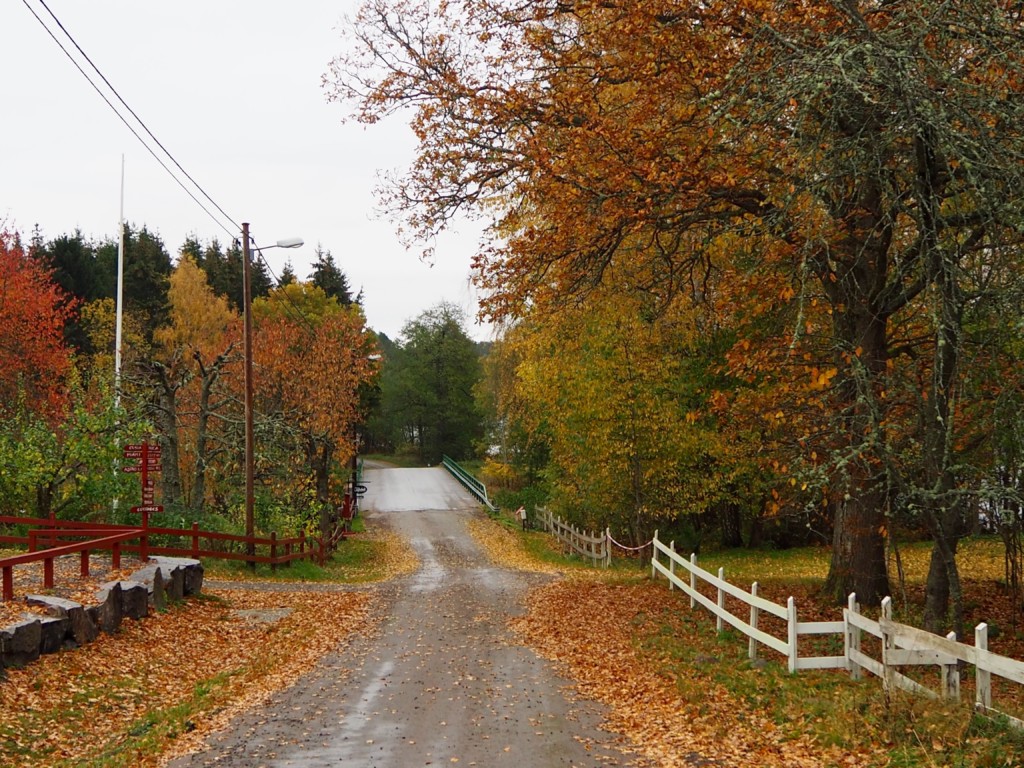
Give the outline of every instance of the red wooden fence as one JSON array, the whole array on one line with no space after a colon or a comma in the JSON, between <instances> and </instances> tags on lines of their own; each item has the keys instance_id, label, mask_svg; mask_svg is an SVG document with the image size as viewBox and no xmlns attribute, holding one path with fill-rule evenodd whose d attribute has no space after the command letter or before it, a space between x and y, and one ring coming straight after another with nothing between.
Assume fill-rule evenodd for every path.
<instances>
[{"instance_id":1,"label":"red wooden fence","mask_svg":"<svg viewBox=\"0 0 1024 768\"><path fill-rule=\"evenodd\" d=\"M89 553L98 550L111 550L114 567L119 567L121 552L134 552L144 561L150 554L268 563L274 568L302 559L310 559L322 564L345 536L344 520L332 519L331 531L325 536L308 540L304 531L297 537L279 538L272 532L269 537L253 537L202 530L196 522L189 529L180 529L148 526L144 528L90 522L11 516L0 516L0 525L26 525L30 527L26 536L5 535L0 531L0 543L27 545L29 553L0 559L3 584L2 600L13 600L13 566L37 562L44 563L44 587L53 587L53 558L66 554L81 553L83 577L87 577ZM153 536L166 536L187 540L190 546L153 545L149 539ZM64 539L88 537L88 541L60 544ZM253 555L244 551L250 543L253 547ZM242 545L237 552L229 548L233 545ZM217 541L225 545L216 549ZM262 548L267 554L257 554Z\"/></svg>"}]
</instances>

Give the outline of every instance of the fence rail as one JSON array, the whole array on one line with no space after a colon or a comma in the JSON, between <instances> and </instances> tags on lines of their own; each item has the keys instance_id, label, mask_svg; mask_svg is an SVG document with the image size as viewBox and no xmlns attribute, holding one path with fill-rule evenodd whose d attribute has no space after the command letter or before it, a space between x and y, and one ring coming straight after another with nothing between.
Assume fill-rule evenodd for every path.
<instances>
[{"instance_id":1,"label":"fence rail","mask_svg":"<svg viewBox=\"0 0 1024 768\"><path fill-rule=\"evenodd\" d=\"M145 532L141 529L130 529L112 533L106 532L102 537L37 551L0 559L0 595L4 601L14 600L13 581L13 570L15 566L42 562L44 577L43 582L45 588L54 588L54 559L65 555L80 554L80 574L82 578L88 578L90 567L89 554L96 550L111 549L114 568L120 568L120 555L123 543L133 538L141 538Z\"/></svg>"},{"instance_id":2,"label":"fence rail","mask_svg":"<svg viewBox=\"0 0 1024 768\"><path fill-rule=\"evenodd\" d=\"M242 561L269 564L273 569L304 558L322 563L345 536L344 521L340 515L336 515L327 534L313 538L307 537L303 531L299 536L280 538L273 532L267 537L254 537L203 530L194 522L190 528L142 527L90 522L11 516L0 516L0 526L24 526L28 528L26 535L0 534L0 543L26 545L28 553L0 559L0 569L3 579L2 600L13 599L12 567L38 561L44 563L44 585L52 588L52 558L81 551L83 559L82 572L84 577L88 572L88 552L110 549L116 567L122 553L136 553L143 561L150 555L162 555ZM153 536L170 538L170 542L155 543L150 540ZM87 541L62 544L66 539L89 537ZM253 545L253 554L246 551L249 544ZM186 542L183 546L175 545L174 540Z\"/></svg>"},{"instance_id":3,"label":"fence rail","mask_svg":"<svg viewBox=\"0 0 1024 768\"><path fill-rule=\"evenodd\" d=\"M607 529L603 534L597 535L582 531L556 517L547 508L539 508L540 517L546 531L552 534L569 547L571 551L585 558L590 559L595 566L599 564L605 567L609 567L611 563L611 542L610 533Z\"/></svg>"},{"instance_id":4,"label":"fence rail","mask_svg":"<svg viewBox=\"0 0 1024 768\"><path fill-rule=\"evenodd\" d=\"M988 650L988 628L986 624L977 625L974 646L958 642L953 634L943 637L892 620L892 598L884 598L878 622L860 613L855 594L850 595L841 622L800 622L793 596L783 606L758 596L758 583L754 581L749 592L726 581L723 567L715 575L699 567L695 553L687 559L675 552L673 541L666 546L655 533L652 560L652 579L660 573L668 579L670 589L678 588L689 596L691 609L699 604L716 616L717 630L728 624L749 637L748 656L756 659L759 646L763 645L786 657L790 673L806 669L847 669L856 680L866 671L880 678L887 690L899 688L930 697L960 699L960 664L975 666L975 707L980 711L1003 716L1014 726L1024 729L1024 721L992 708L992 675L1024 685L1024 662L993 653ZM802 636L840 634L844 649L843 656L799 656L799 641ZM940 689L936 691L898 670L908 666L938 666ZM778 637L758 627L761 611L785 621L786 637ZM862 649L862 637L866 633L880 640L881 658L876 660ZM749 608L749 618L737 616L726 609L725 596L739 600ZM702 585L715 591L715 600L700 591Z\"/></svg>"},{"instance_id":5,"label":"fence rail","mask_svg":"<svg viewBox=\"0 0 1024 768\"><path fill-rule=\"evenodd\" d=\"M447 455L443 455L442 460L443 465L448 471L452 475L492 513L496 513L499 509L489 500L485 484L480 481Z\"/></svg>"}]
</instances>

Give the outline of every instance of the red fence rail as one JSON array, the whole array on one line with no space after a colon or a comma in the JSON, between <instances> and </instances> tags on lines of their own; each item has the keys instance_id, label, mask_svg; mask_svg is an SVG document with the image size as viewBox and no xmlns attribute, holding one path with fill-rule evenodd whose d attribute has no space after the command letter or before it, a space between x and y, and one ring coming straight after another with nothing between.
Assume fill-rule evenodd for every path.
<instances>
[{"instance_id":1,"label":"red fence rail","mask_svg":"<svg viewBox=\"0 0 1024 768\"><path fill-rule=\"evenodd\" d=\"M81 557L80 573L82 578L87 578L89 574L89 556L92 551L111 549L114 567L119 567L121 544L133 538L140 538L144 532L140 529L129 529L83 542L78 542L0 559L0 571L2 582L2 597L4 601L13 600L13 566L42 562L44 571L44 588L54 588L54 575L53 562L56 557L71 554L80 553Z\"/></svg>"},{"instance_id":2,"label":"red fence rail","mask_svg":"<svg viewBox=\"0 0 1024 768\"><path fill-rule=\"evenodd\" d=\"M278 538L275 532L266 537L248 536L201 530L197 522L187 529L148 526L143 528L103 523L0 515L0 526L10 525L30 526L25 536L0 533L0 543L27 545L28 553L0 559L3 582L2 600L13 599L13 566L36 562L44 562L44 586L52 588L52 559L65 554L82 553L82 577L88 576L88 553L98 550L111 550L114 567L119 567L121 552L137 553L140 559L145 560L151 555L162 555L231 560L270 564L271 568L289 564L295 560L308 559L322 564L345 536L344 520L332 520L332 527L326 536L307 538L304 532L294 537ZM187 540L188 546L153 544L149 538L154 536L164 536ZM88 541L60 544L66 539L88 537ZM244 551L250 543L253 547L253 554ZM240 545L240 551L232 551L232 545Z\"/></svg>"}]
</instances>

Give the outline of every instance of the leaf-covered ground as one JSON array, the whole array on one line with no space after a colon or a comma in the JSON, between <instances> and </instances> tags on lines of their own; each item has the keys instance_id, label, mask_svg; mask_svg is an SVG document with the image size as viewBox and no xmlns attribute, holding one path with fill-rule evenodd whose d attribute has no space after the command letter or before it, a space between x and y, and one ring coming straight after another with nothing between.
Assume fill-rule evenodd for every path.
<instances>
[{"instance_id":1,"label":"leaf-covered ground","mask_svg":"<svg viewBox=\"0 0 1024 768\"><path fill-rule=\"evenodd\" d=\"M245 590L213 590L204 597L188 600L144 621L126 621L115 635L104 635L83 649L46 656L22 670L8 670L0 692L0 765L26 766L90 765L90 760L122 754L112 765L155 765L156 754L175 745L185 749L199 736L224 724L233 713L254 705L304 672L348 634L363 629L369 620L371 599L368 593L257 592ZM162 710L177 707L177 715Z\"/></svg>"},{"instance_id":2,"label":"leaf-covered ground","mask_svg":"<svg viewBox=\"0 0 1024 768\"><path fill-rule=\"evenodd\" d=\"M520 532L480 518L469 524L474 536L496 562L508 567L550 574L553 580L531 593L527 612L509 627L516 639L559 663L580 694L608 704L608 728L627 737L647 760L663 767L724 766L1024 766L1024 744L979 732L962 709L943 711L935 705L913 700L896 704L883 699L878 685L852 683L841 673L786 674L779 662L754 667L745 660L746 643L736 636L715 637L713 621L661 581L650 583L637 571L608 573L557 560L539 560L524 547ZM0 766L155 766L198 746L206 735L224 726L233 715L262 702L312 668L317 660L375 622L374 590L339 591L302 583L213 590L141 622L126 621L119 632L80 650L46 657L24 670L9 670L0 686ZM416 560L395 536L378 532L368 537L380 543L372 575L383 577L409 572ZM766 586L764 593L797 590L798 603L811 606L812 588L792 577ZM994 589L974 592L979 609L1005 610ZM820 605L801 615L802 620L826 618ZM360 581L369 574L355 565L350 576ZM964 717L962 728L942 725ZM914 746L896 753L900 742Z\"/></svg>"}]
</instances>

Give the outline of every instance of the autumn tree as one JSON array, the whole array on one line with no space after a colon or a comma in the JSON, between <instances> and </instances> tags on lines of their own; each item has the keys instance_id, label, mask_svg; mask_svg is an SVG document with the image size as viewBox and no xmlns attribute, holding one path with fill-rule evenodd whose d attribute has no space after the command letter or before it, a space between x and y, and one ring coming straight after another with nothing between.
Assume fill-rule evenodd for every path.
<instances>
[{"instance_id":1,"label":"autumn tree","mask_svg":"<svg viewBox=\"0 0 1024 768\"><path fill-rule=\"evenodd\" d=\"M52 513L71 520L109 516L111 500L124 491L127 479L112 469L120 450L120 437L138 436L141 423L114 402L112 366L101 372L81 360L78 367L63 339L63 329L77 307L57 285L53 274L38 256L28 256L8 233L0 233L0 446L0 510L5 514L31 513L42 517ZM83 306L85 346L99 345L102 334L94 334L96 318L90 308L96 303Z\"/></svg>"},{"instance_id":2,"label":"autumn tree","mask_svg":"<svg viewBox=\"0 0 1024 768\"><path fill-rule=\"evenodd\" d=\"M711 388L706 372L691 370L690 361L702 358L706 341L695 334L694 310L682 301L658 316L644 315L644 296L624 291L620 284L596 290L587 300L552 317L523 321L507 333L505 343L514 345L519 357L511 400L518 419L549 442L551 465L546 473L552 492L552 505L586 528L601 530L607 526L634 541L648 541L655 528L688 531L695 546L702 521L713 517L731 525L715 526L739 536L742 513L761 506L757 491L750 487L751 470L743 479L740 469L757 470L756 463L740 459L740 445L728 446L714 419L699 415Z\"/></svg>"},{"instance_id":3,"label":"autumn tree","mask_svg":"<svg viewBox=\"0 0 1024 768\"><path fill-rule=\"evenodd\" d=\"M290 283L272 290L267 297L254 302L257 424L258 438L258 473L266 483L286 469L284 481L308 490L321 514L340 498L340 471L357 451L357 428L363 421L361 391L376 375L377 357L375 341L358 306L344 306L311 283Z\"/></svg>"},{"instance_id":4,"label":"autumn tree","mask_svg":"<svg viewBox=\"0 0 1024 768\"><path fill-rule=\"evenodd\" d=\"M421 149L408 174L390 187L385 199L423 236L438 232L460 211L494 215L493 239L481 247L477 280L489 294L486 310L499 319L552 310L595 289L614 265L627 272L659 312L679 293L714 305L738 332L732 365L770 402L807 408L804 425L789 424L805 475L834 514L833 558L826 589L839 599L854 591L864 603L875 603L889 590L883 543L894 501L913 507L928 521L937 542L928 585L929 617L944 613L945 596L958 591L955 549L970 492L957 453L965 315L990 292L1007 289L988 278L1010 274L1021 220L1021 20L1011 6L990 2L808 2L769 7L757 0L711 5L625 2L449 3L438 9L417 2L365 2L352 32L363 47L334 63L327 79L333 96L352 100L365 122L410 105ZM894 403L894 370L916 367L926 387L917 403Z\"/></svg>"},{"instance_id":5,"label":"autumn tree","mask_svg":"<svg viewBox=\"0 0 1024 768\"><path fill-rule=\"evenodd\" d=\"M162 480L165 505L175 505L181 500L195 513L202 513L207 494L206 481L215 457L227 450L218 421L226 417L232 398L219 380L234 362L237 376L239 357L234 352L238 338L237 315L231 311L226 298L215 294L191 255L182 255L170 277L168 295L169 304L168 323L155 331L153 354L148 366L156 393L152 407L155 422L160 425L160 442L164 450Z\"/></svg>"},{"instance_id":6,"label":"autumn tree","mask_svg":"<svg viewBox=\"0 0 1024 768\"><path fill-rule=\"evenodd\" d=\"M63 337L64 326L71 314L73 308L66 295L55 283L51 272L25 252L10 233L0 230L0 414L10 415L12 411L23 409L43 417L57 416L66 401L67 376L71 370L72 359Z\"/></svg>"}]
</instances>

